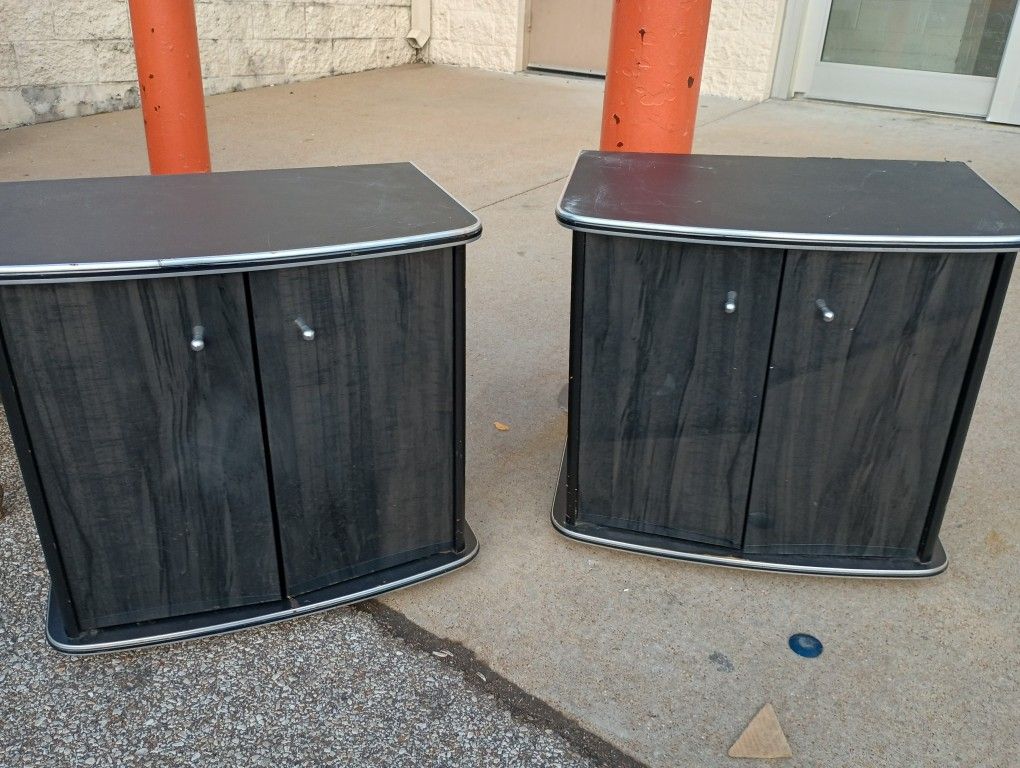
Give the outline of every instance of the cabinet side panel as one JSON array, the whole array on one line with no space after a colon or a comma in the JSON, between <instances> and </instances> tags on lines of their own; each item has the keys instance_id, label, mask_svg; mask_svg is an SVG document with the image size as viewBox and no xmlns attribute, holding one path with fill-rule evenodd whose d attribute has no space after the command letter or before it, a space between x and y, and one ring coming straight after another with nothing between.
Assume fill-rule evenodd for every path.
<instances>
[{"instance_id":1,"label":"cabinet side panel","mask_svg":"<svg viewBox=\"0 0 1020 768\"><path fill-rule=\"evenodd\" d=\"M209 277L8 287L0 288L0 316L54 530L81 630L279 599L280 595L242 280L240 276ZM193 325L205 326L206 350L196 353L188 347Z\"/></svg>"},{"instance_id":2,"label":"cabinet side panel","mask_svg":"<svg viewBox=\"0 0 1020 768\"><path fill-rule=\"evenodd\" d=\"M61 559L53 527L38 471L16 384L11 368L6 346L0 332L0 394L3 400L4 411L13 444L19 461L19 465L51 581L50 600L56 607L66 633L72 636L79 634L79 627L67 583L64 565Z\"/></svg>"},{"instance_id":3,"label":"cabinet side panel","mask_svg":"<svg viewBox=\"0 0 1020 768\"><path fill-rule=\"evenodd\" d=\"M991 279L991 285L982 318L977 328L977 339L971 357L970 367L963 384L963 392L953 425L937 483L937 488L931 511L922 538L920 549L920 559L925 562L931 559L936 550L940 529L971 419L976 403L985 369L993 343L996 329L1002 309L1016 257L1016 253L1004 253L998 255Z\"/></svg>"},{"instance_id":4,"label":"cabinet side panel","mask_svg":"<svg viewBox=\"0 0 1020 768\"><path fill-rule=\"evenodd\" d=\"M574 231L572 235L572 251L568 373L568 427L565 451L565 496L566 502L565 521L572 525L576 523L579 503L579 476L578 463L579 451L581 400L584 303L585 284L584 279L584 266L587 237L585 233Z\"/></svg>"},{"instance_id":5,"label":"cabinet side panel","mask_svg":"<svg viewBox=\"0 0 1020 768\"><path fill-rule=\"evenodd\" d=\"M744 549L750 553L811 554L887 557L916 557L957 406L996 257L990 254L790 252L785 269ZM819 299L835 314L830 323L824 321Z\"/></svg>"},{"instance_id":6,"label":"cabinet side panel","mask_svg":"<svg viewBox=\"0 0 1020 768\"><path fill-rule=\"evenodd\" d=\"M451 309L453 328L451 353L453 365L453 415L453 450L452 473L454 532L454 549L459 552L464 549L466 520L466 477L465 472L466 450L466 369L465 365L466 341L466 246L460 245L452 248L452 305Z\"/></svg>"},{"instance_id":7,"label":"cabinet side panel","mask_svg":"<svg viewBox=\"0 0 1020 768\"><path fill-rule=\"evenodd\" d=\"M290 594L297 594L454 547L455 475L453 253L447 250L303 268L251 273L250 282L286 580ZM314 340L304 339L297 318L314 331Z\"/></svg>"},{"instance_id":8,"label":"cabinet side panel","mask_svg":"<svg viewBox=\"0 0 1020 768\"><path fill-rule=\"evenodd\" d=\"M579 437L579 520L728 547L740 546L783 256L782 251L685 244L588 235L585 258ZM733 301L733 312L726 312L728 297Z\"/></svg>"}]
</instances>

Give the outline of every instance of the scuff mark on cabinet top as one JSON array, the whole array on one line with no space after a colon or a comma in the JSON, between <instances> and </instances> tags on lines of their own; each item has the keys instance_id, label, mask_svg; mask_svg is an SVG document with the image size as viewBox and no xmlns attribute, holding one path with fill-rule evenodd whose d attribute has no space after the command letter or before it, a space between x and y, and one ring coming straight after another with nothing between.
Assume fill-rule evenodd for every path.
<instances>
[{"instance_id":1,"label":"scuff mark on cabinet top","mask_svg":"<svg viewBox=\"0 0 1020 768\"><path fill-rule=\"evenodd\" d=\"M376 257L461 244L481 236L480 220L410 162L382 164L196 174L33 181L0 183L0 283L109 279L286 267L323 261Z\"/></svg>"},{"instance_id":2,"label":"scuff mark on cabinet top","mask_svg":"<svg viewBox=\"0 0 1020 768\"><path fill-rule=\"evenodd\" d=\"M575 230L656 239L757 245L761 247L928 251L1015 251L1020 248L1020 212L963 162L618 153L583 151L579 155L556 211L559 222Z\"/></svg>"}]
</instances>

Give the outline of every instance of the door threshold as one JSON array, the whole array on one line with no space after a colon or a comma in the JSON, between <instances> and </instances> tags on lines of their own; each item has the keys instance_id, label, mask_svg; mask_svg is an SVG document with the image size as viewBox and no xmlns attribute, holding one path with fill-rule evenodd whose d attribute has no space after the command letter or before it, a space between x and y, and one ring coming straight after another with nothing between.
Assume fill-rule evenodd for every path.
<instances>
[{"instance_id":1,"label":"door threshold","mask_svg":"<svg viewBox=\"0 0 1020 768\"><path fill-rule=\"evenodd\" d=\"M899 107L816 96L811 96L803 92L798 92L788 99L775 99L782 101L792 101L858 108L866 110L903 115L912 115L920 117L932 117L952 119L972 123L984 124L991 127L1010 128L1016 128L1010 124L989 122L986 117L980 116L907 107Z\"/></svg>"},{"instance_id":2,"label":"door threshold","mask_svg":"<svg viewBox=\"0 0 1020 768\"><path fill-rule=\"evenodd\" d=\"M605 72L589 70L583 70L537 65L529 65L525 68L524 72L528 74L545 75L565 77L578 77L593 80L605 80L606 76Z\"/></svg>"}]
</instances>

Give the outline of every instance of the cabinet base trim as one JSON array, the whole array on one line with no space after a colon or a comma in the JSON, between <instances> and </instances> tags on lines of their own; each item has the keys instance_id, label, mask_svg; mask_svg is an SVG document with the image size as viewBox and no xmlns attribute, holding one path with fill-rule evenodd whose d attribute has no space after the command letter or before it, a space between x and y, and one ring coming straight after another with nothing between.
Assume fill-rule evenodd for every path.
<instances>
[{"instance_id":1,"label":"cabinet base trim","mask_svg":"<svg viewBox=\"0 0 1020 768\"><path fill-rule=\"evenodd\" d=\"M235 608L188 616L170 618L140 624L100 629L76 638L66 634L50 592L46 635L51 646L61 652L71 654L92 654L112 652L234 632L240 629L274 623L340 606L348 605L435 578L465 565L475 557L479 547L471 528L464 523L464 548L458 552L442 553L360 577L293 598L239 608Z\"/></svg>"},{"instance_id":2,"label":"cabinet base trim","mask_svg":"<svg viewBox=\"0 0 1020 768\"><path fill-rule=\"evenodd\" d=\"M934 576L946 570L949 560L942 546L938 541L932 561L924 562L902 558L857 558L830 556L796 556L748 558L719 548L659 535L629 531L588 522L567 523L566 518L566 464L564 460L551 512L551 522L558 532L569 538L592 545L634 552L651 556L688 561L702 564L792 574L838 577L877 578L917 578Z\"/></svg>"}]
</instances>

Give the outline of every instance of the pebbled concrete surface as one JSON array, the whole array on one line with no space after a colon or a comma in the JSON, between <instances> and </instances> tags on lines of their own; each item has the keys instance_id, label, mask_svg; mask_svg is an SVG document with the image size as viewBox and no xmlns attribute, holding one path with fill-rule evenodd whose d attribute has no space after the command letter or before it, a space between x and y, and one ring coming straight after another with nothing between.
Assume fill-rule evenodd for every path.
<instances>
[{"instance_id":1,"label":"pebbled concrete surface","mask_svg":"<svg viewBox=\"0 0 1020 768\"><path fill-rule=\"evenodd\" d=\"M983 766L1005 768L1020 765L1016 728L1020 715L1020 542L1015 516L1020 487L1020 404L1014 383L1020 378L1020 299L1014 286L1008 298L942 533L952 561L946 575L920 582L851 581L756 574L657 560L584 546L558 537L547 521L566 428L558 398L566 380L570 237L553 219L553 206L578 150L596 145L602 89L598 82L428 67L410 67L211 98L209 112L215 166L226 169L412 159L482 217L486 235L468 249L468 516L483 546L476 561L454 575L387 597L384 602L434 634L462 644L499 674L651 766L742 765L725 752L763 703L772 701L795 754L789 766ZM757 106L705 99L695 150L739 154L863 156L967 160L1008 198L1020 204L1020 130L976 121L811 102L768 102ZM0 179L146 172L139 117L130 111L0 133ZM210 674L255 644L279 667L289 667L294 646L322 626L342 638L351 611L338 610L316 619L137 656L154 665L165 653L184 669L208 656ZM0 615L26 643L39 642L38 608L46 577L40 567L20 564L33 550L24 508L0 525L0 537L26 536L12 556L26 572L9 584L0 577ZM113 676L91 659L80 691L102 700L122 696ZM785 645L792 632L812 632L826 644L818 659L797 658ZM274 690L265 686L240 713L247 720L273 711ZM40 650L22 674L46 677L63 662ZM38 727L21 718L16 738L24 740ZM81 735L110 728L91 715ZM318 688L306 706L322 706L330 694ZM332 686L350 685L350 675L335 671ZM481 765L470 755L451 764ZM496 420L510 424L508 433L493 429ZM137 735L141 724L120 726Z\"/></svg>"},{"instance_id":2,"label":"pebbled concrete surface","mask_svg":"<svg viewBox=\"0 0 1020 768\"><path fill-rule=\"evenodd\" d=\"M520 717L486 687L501 684L489 670L478 672L451 663L462 651L427 634L411 644L390 632L368 612L351 608L227 636L133 652L91 657L66 657L51 651L42 636L47 580L20 474L4 422L0 442L0 480L7 491L0 534L0 765L12 768L67 766L379 766L485 766L586 768L613 763L582 754L557 732L563 722L536 723L533 716Z\"/></svg>"}]
</instances>

